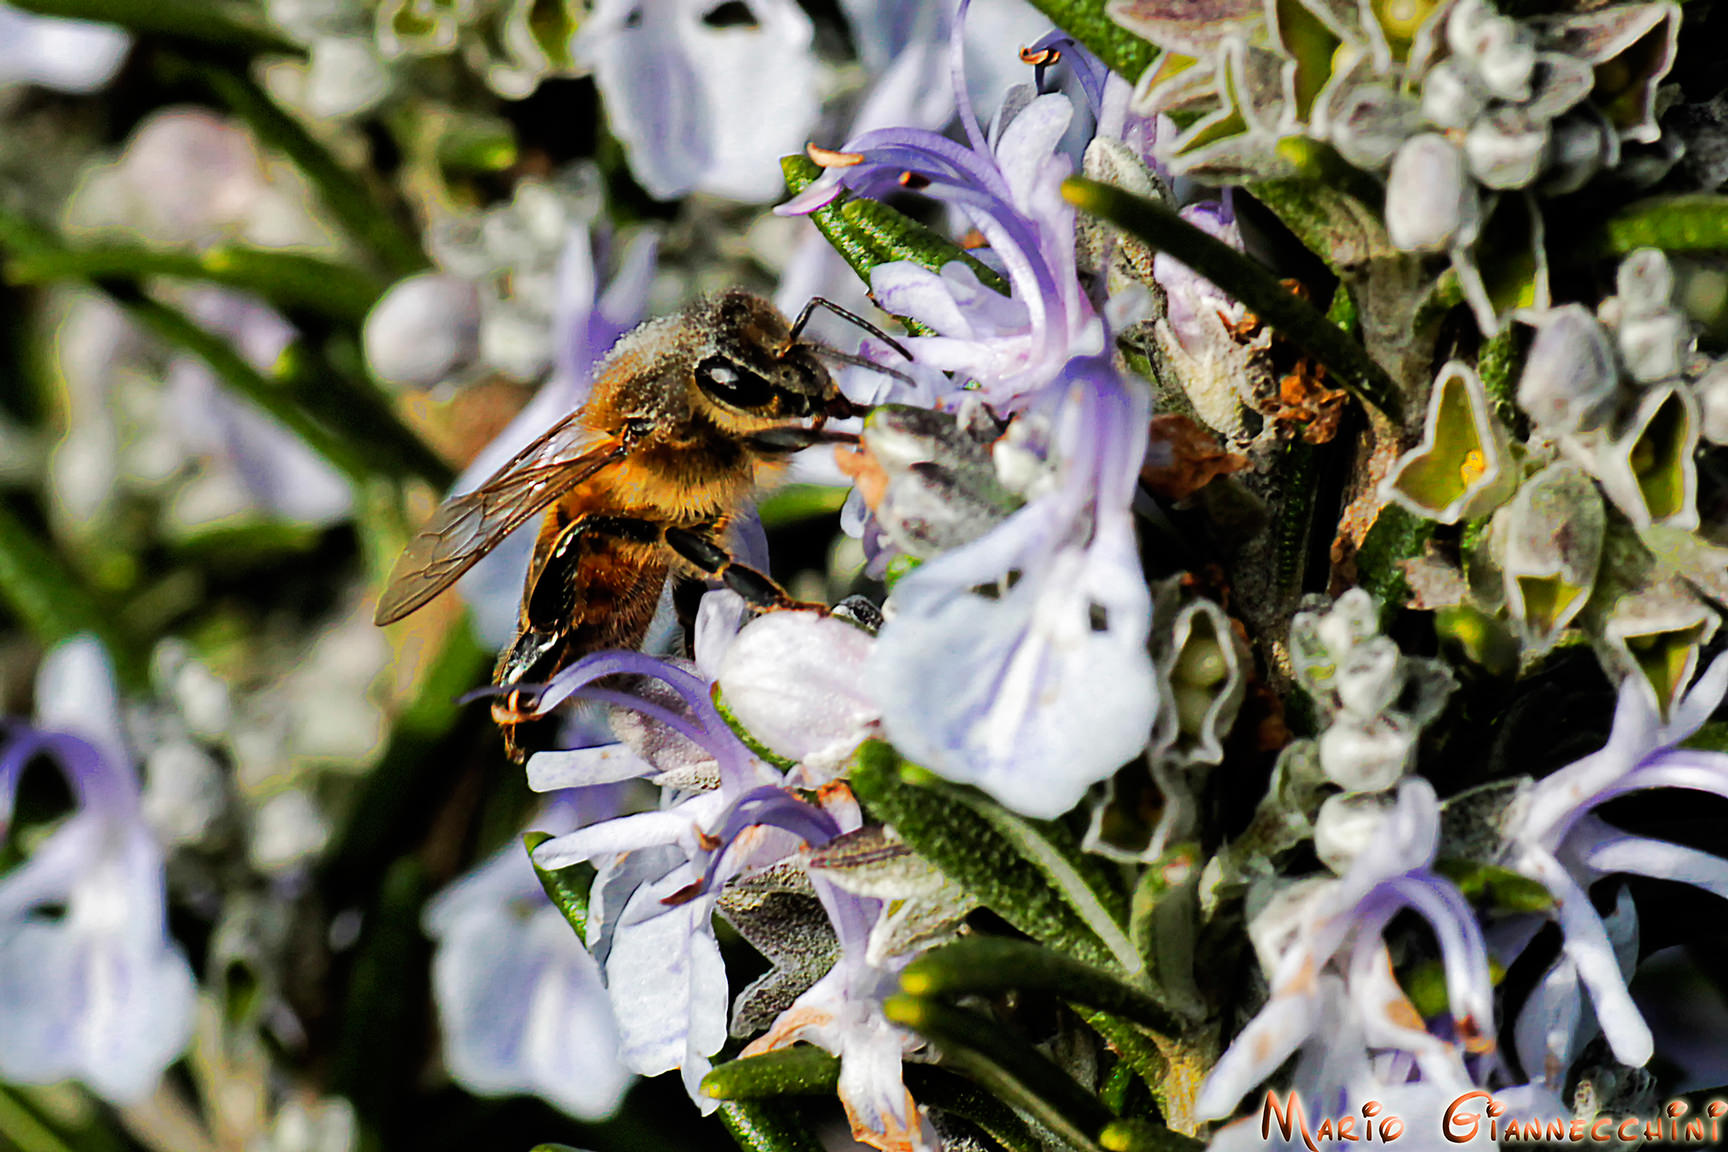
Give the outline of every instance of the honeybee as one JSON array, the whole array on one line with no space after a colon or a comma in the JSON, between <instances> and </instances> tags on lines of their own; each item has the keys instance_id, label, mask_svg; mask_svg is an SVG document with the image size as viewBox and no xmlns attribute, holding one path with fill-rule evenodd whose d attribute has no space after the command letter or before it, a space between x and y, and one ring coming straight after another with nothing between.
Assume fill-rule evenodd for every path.
<instances>
[{"instance_id":1,"label":"honeybee","mask_svg":"<svg viewBox=\"0 0 1728 1152\"><path fill-rule=\"evenodd\" d=\"M793 453L815 443L856 439L823 424L863 412L843 395L819 356L899 374L801 336L813 308L824 306L906 351L861 319L823 299L813 300L791 325L772 304L744 290L729 290L642 325L621 338L598 367L588 401L515 456L477 490L446 501L411 541L396 564L374 615L379 626L398 621L433 599L537 512L546 510L525 580L517 637L497 662L493 683L504 690L491 709L513 760L529 751L518 729L528 723L533 703L526 693L581 656L599 649L639 647L671 573L718 578L760 608L796 606L769 577L733 562L719 542L728 524L759 487L782 470Z\"/></svg>"}]
</instances>

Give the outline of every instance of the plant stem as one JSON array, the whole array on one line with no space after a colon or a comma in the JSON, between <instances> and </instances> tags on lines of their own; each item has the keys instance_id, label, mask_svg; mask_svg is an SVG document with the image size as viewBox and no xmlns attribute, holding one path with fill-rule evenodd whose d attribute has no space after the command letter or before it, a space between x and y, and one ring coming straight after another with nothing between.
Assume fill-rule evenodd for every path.
<instances>
[{"instance_id":1,"label":"plant stem","mask_svg":"<svg viewBox=\"0 0 1728 1152\"><path fill-rule=\"evenodd\" d=\"M274 53L304 56L304 48L279 34L237 6L224 3L207 3L194 0L9 0L12 7L46 16L111 23L136 32L161 34L237 49L250 53Z\"/></svg>"},{"instance_id":2,"label":"plant stem","mask_svg":"<svg viewBox=\"0 0 1728 1152\"><path fill-rule=\"evenodd\" d=\"M1391 377L1366 351L1311 305L1288 291L1271 272L1225 243L1210 236L1162 204L1096 181L1073 177L1063 183L1063 196L1082 210L1119 226L1154 248L1167 253L1232 296L1298 346L1324 363L1356 397L1380 410L1397 425L1401 423L1401 401Z\"/></svg>"}]
</instances>

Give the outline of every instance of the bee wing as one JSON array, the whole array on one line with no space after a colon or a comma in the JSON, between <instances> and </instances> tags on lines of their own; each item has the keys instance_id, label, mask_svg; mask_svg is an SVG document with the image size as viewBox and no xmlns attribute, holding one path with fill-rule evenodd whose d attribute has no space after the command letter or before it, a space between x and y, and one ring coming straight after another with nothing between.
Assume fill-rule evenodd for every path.
<instances>
[{"instance_id":1,"label":"bee wing","mask_svg":"<svg viewBox=\"0 0 1728 1152\"><path fill-rule=\"evenodd\" d=\"M407 616L441 593L524 522L575 486L625 455L627 446L616 437L598 433L586 426L575 412L516 455L475 491L447 500L412 539L394 567L375 614L375 624L386 625Z\"/></svg>"}]
</instances>

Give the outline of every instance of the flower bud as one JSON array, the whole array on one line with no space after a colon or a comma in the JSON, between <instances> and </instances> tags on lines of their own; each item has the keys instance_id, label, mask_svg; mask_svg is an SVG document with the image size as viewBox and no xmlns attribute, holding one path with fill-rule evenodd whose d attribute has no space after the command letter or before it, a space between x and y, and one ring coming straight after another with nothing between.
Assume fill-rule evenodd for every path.
<instances>
[{"instance_id":1,"label":"flower bud","mask_svg":"<svg viewBox=\"0 0 1728 1152\"><path fill-rule=\"evenodd\" d=\"M1650 313L1637 313L1628 308L1623 314L1616 332L1618 348L1627 373L1640 384L1652 384L1675 379L1681 376L1692 345L1690 325L1683 313L1666 308Z\"/></svg>"},{"instance_id":2,"label":"flower bud","mask_svg":"<svg viewBox=\"0 0 1728 1152\"><path fill-rule=\"evenodd\" d=\"M1464 148L1471 174L1485 186L1497 189L1512 189L1525 187L1534 182L1541 170L1550 135L1546 124L1536 121L1517 108L1503 107L1494 110L1475 121L1465 135Z\"/></svg>"},{"instance_id":3,"label":"flower bud","mask_svg":"<svg viewBox=\"0 0 1728 1152\"><path fill-rule=\"evenodd\" d=\"M1335 873L1342 875L1357 855L1372 841L1396 802L1394 794L1386 792L1337 793L1323 802L1315 820L1314 839L1316 852L1322 862Z\"/></svg>"},{"instance_id":4,"label":"flower bud","mask_svg":"<svg viewBox=\"0 0 1728 1152\"><path fill-rule=\"evenodd\" d=\"M1478 193L1467 172L1462 151L1442 135L1423 132L1406 141L1392 161L1388 177L1385 212L1388 235L1395 247L1408 252L1436 252L1472 241L1480 224L1481 208Z\"/></svg>"},{"instance_id":5,"label":"flower bud","mask_svg":"<svg viewBox=\"0 0 1728 1152\"><path fill-rule=\"evenodd\" d=\"M1573 432L1599 423L1618 386L1618 373L1612 346L1597 319L1580 304L1568 304L1536 314L1527 320L1538 328L1518 384L1517 403L1542 429L1555 434Z\"/></svg>"},{"instance_id":6,"label":"flower bud","mask_svg":"<svg viewBox=\"0 0 1728 1152\"><path fill-rule=\"evenodd\" d=\"M1347 791L1379 791L1392 787L1409 769L1419 732L1410 721L1398 714L1383 714L1362 726L1345 720L1334 724L1321 734L1318 742L1321 767L1328 779Z\"/></svg>"},{"instance_id":7,"label":"flower bud","mask_svg":"<svg viewBox=\"0 0 1728 1152\"><path fill-rule=\"evenodd\" d=\"M1345 717L1352 721L1366 722L1379 715L1394 704L1403 690L1405 679L1402 667L1402 655L1396 643L1386 636L1376 635L1355 646L1341 664L1336 675L1336 688Z\"/></svg>"},{"instance_id":8,"label":"flower bud","mask_svg":"<svg viewBox=\"0 0 1728 1152\"><path fill-rule=\"evenodd\" d=\"M1438 127L1449 129L1465 129L1487 108L1486 98L1471 82L1464 70L1455 61L1445 60L1432 67L1422 80L1421 106L1424 117Z\"/></svg>"}]
</instances>

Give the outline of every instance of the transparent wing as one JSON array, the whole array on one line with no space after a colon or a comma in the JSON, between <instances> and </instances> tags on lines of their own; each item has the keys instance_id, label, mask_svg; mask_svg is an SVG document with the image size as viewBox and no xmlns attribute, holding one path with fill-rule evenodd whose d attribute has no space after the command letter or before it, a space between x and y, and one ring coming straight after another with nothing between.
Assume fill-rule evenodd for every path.
<instances>
[{"instance_id":1,"label":"transparent wing","mask_svg":"<svg viewBox=\"0 0 1728 1152\"><path fill-rule=\"evenodd\" d=\"M375 622L382 626L403 618L437 596L530 517L603 468L622 458L628 448L620 439L596 432L584 425L575 412L515 456L475 491L446 501L410 542L394 567L375 614Z\"/></svg>"}]
</instances>

